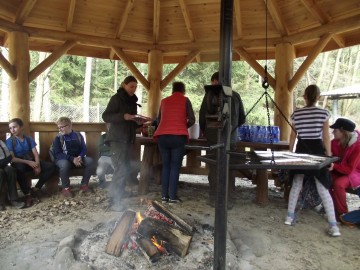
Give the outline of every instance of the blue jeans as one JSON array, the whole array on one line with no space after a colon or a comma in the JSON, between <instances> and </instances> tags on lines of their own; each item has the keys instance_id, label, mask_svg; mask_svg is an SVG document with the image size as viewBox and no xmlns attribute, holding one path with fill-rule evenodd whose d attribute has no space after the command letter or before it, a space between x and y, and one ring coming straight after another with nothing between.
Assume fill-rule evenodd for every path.
<instances>
[{"instance_id":1,"label":"blue jeans","mask_svg":"<svg viewBox=\"0 0 360 270\"><path fill-rule=\"evenodd\" d=\"M158 139L158 145L159 149L162 159L162 164L163 164L161 176L162 188L162 197L166 197L172 199L176 199L177 195L177 187L179 178L180 170L182 163L183 157L185 153L185 145L187 138L186 136L172 135L161 135Z\"/></svg>"},{"instance_id":2,"label":"blue jeans","mask_svg":"<svg viewBox=\"0 0 360 270\"><path fill-rule=\"evenodd\" d=\"M62 187L65 188L69 188L70 186L70 170L73 168L77 168L74 164L74 163L68 160L62 159L64 160L58 160L56 161L56 165L59 169L59 175L62 183ZM90 157L84 157L83 162L83 166L79 167L84 169L83 177L82 178L81 185L88 185L90 178L93 173L95 165L95 164L94 160Z\"/></svg>"}]
</instances>

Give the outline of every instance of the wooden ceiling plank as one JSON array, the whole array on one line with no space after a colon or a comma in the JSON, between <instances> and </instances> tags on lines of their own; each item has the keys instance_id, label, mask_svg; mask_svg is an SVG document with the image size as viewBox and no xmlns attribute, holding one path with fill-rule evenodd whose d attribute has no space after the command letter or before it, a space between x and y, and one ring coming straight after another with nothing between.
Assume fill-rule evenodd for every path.
<instances>
[{"instance_id":1,"label":"wooden ceiling plank","mask_svg":"<svg viewBox=\"0 0 360 270\"><path fill-rule=\"evenodd\" d=\"M182 71L200 52L200 50L195 50L191 52L190 52L185 59L176 66L161 82L160 87L161 91L162 90Z\"/></svg>"},{"instance_id":2,"label":"wooden ceiling plank","mask_svg":"<svg viewBox=\"0 0 360 270\"><path fill-rule=\"evenodd\" d=\"M154 13L153 18L153 39L155 44L157 44L159 40L159 36L160 22L160 0L154 0L154 4L153 13Z\"/></svg>"},{"instance_id":3,"label":"wooden ceiling plank","mask_svg":"<svg viewBox=\"0 0 360 270\"><path fill-rule=\"evenodd\" d=\"M10 77L14 80L16 80L17 75L16 74L16 69L3 55L0 50L0 66L6 71L9 76Z\"/></svg>"},{"instance_id":4,"label":"wooden ceiling plank","mask_svg":"<svg viewBox=\"0 0 360 270\"><path fill-rule=\"evenodd\" d=\"M281 35L282 36L288 35L289 33L289 32L286 27L283 17L276 2L274 1L270 1L264 0L267 5L268 11L274 23L276 28Z\"/></svg>"},{"instance_id":5,"label":"wooden ceiling plank","mask_svg":"<svg viewBox=\"0 0 360 270\"><path fill-rule=\"evenodd\" d=\"M317 56L321 53L324 48L332 38L332 34L329 33L321 37L317 44L314 46L312 50L308 55L305 60L296 72L291 80L290 79L288 90L292 91L308 69L310 65L314 62Z\"/></svg>"},{"instance_id":6,"label":"wooden ceiling plank","mask_svg":"<svg viewBox=\"0 0 360 270\"><path fill-rule=\"evenodd\" d=\"M193 41L195 40L193 31L192 30L191 22L189 14L189 12L184 1L185 0L179 0L180 5L182 14L183 14L184 19L187 30L187 31L189 35L190 40Z\"/></svg>"},{"instance_id":7,"label":"wooden ceiling plank","mask_svg":"<svg viewBox=\"0 0 360 270\"><path fill-rule=\"evenodd\" d=\"M121 20L118 25L116 30L115 37L116 38L120 38L121 35L127 22L128 18L130 12L133 7L134 3L134 0L128 0L128 1L125 8L123 13L121 17Z\"/></svg>"},{"instance_id":8,"label":"wooden ceiling plank","mask_svg":"<svg viewBox=\"0 0 360 270\"><path fill-rule=\"evenodd\" d=\"M68 40L70 41L67 41L61 46L51 54L43 61L32 70L30 71L29 75L29 79L30 83L33 80L49 67L54 63L69 50L77 44L77 42L72 40Z\"/></svg>"},{"instance_id":9,"label":"wooden ceiling plank","mask_svg":"<svg viewBox=\"0 0 360 270\"><path fill-rule=\"evenodd\" d=\"M244 48L240 47L234 47L233 50L239 54L263 79L265 73L265 69L253 58L251 56ZM276 80L269 74L267 74L269 84L275 91L276 87Z\"/></svg>"},{"instance_id":10,"label":"wooden ceiling plank","mask_svg":"<svg viewBox=\"0 0 360 270\"><path fill-rule=\"evenodd\" d=\"M240 0L234 2L235 14L236 27L238 38L241 38L243 33L242 28L242 22L241 11Z\"/></svg>"},{"instance_id":11,"label":"wooden ceiling plank","mask_svg":"<svg viewBox=\"0 0 360 270\"><path fill-rule=\"evenodd\" d=\"M112 48L118 56L125 64L136 78L140 81L143 86L148 90L150 89L150 84L149 82L142 74L128 57L122 49L116 47L112 47Z\"/></svg>"},{"instance_id":12,"label":"wooden ceiling plank","mask_svg":"<svg viewBox=\"0 0 360 270\"><path fill-rule=\"evenodd\" d=\"M330 16L324 12L322 8L319 6L315 0L301 0L301 2L308 11L313 17L314 19L318 20L321 24L325 24L330 22L331 20Z\"/></svg>"},{"instance_id":13,"label":"wooden ceiling plank","mask_svg":"<svg viewBox=\"0 0 360 270\"><path fill-rule=\"evenodd\" d=\"M70 31L72 27L74 15L76 3L76 0L70 0L69 3L69 7L68 11L66 27L66 31Z\"/></svg>"},{"instance_id":14,"label":"wooden ceiling plank","mask_svg":"<svg viewBox=\"0 0 360 270\"><path fill-rule=\"evenodd\" d=\"M23 0L18 10L17 11L15 21L16 24L22 25L32 10L35 5L37 1L38 0Z\"/></svg>"}]
</instances>

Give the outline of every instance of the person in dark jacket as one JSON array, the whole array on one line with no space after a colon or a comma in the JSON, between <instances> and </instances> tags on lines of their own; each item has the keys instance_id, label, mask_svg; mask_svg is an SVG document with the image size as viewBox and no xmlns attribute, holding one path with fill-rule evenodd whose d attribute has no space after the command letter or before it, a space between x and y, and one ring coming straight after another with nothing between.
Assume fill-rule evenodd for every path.
<instances>
[{"instance_id":1,"label":"person in dark jacket","mask_svg":"<svg viewBox=\"0 0 360 270\"><path fill-rule=\"evenodd\" d=\"M114 172L112 178L112 185L110 190L111 194L110 194L113 204L127 195L125 189L126 182L130 176L130 161L129 156L131 156L131 144L135 143L136 135L136 129L142 125L147 120L152 120L143 116L143 120L138 120L137 109L138 105L137 103L138 99L135 93L137 86L137 82L136 78L132 76L128 76L124 80L121 85L116 94L112 96L102 116L105 123L110 123L110 127L106 137L105 142L110 145L112 163L114 168Z\"/></svg>"},{"instance_id":2,"label":"person in dark jacket","mask_svg":"<svg viewBox=\"0 0 360 270\"><path fill-rule=\"evenodd\" d=\"M231 115L231 126L230 145L230 149L235 152L236 148L237 132L237 127L243 125L245 122L245 112L243 104L240 95L236 92L232 90ZM217 143L217 129L213 128L208 128L206 123L207 101L207 97L208 93L206 93L203 99L200 110L199 115L199 122L201 133L206 137L208 145L213 145ZM208 179L210 187L209 190L209 199L208 204L213 207L215 206L216 183L216 179L217 171L215 166L209 166L209 172ZM235 187L235 178L230 172L229 177L229 198L232 199L232 192ZM215 72L211 78L211 85L219 85L219 72ZM212 150L207 152L207 154L216 154L216 150ZM233 203L229 200L228 208L232 208Z\"/></svg>"}]
</instances>

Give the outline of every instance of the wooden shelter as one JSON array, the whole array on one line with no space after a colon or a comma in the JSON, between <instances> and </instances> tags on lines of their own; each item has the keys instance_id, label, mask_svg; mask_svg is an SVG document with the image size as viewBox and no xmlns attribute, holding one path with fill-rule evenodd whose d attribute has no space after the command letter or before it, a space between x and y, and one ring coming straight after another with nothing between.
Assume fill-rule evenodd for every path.
<instances>
[{"instance_id":1,"label":"wooden shelter","mask_svg":"<svg viewBox=\"0 0 360 270\"><path fill-rule=\"evenodd\" d=\"M64 54L68 54L122 60L149 92L148 109L149 116L154 116L158 109L161 97L161 91L189 62L219 61L220 13L220 0L34 0L0 0L0 45L9 49L9 59L0 54L0 66L10 75L10 103L14 105L10 109L10 117L21 117L26 122L30 122L29 83ZM287 117L292 113L292 91L305 72L320 52L356 45L360 43L360 9L359 0L340 1L336 0L234 0L233 41L233 60L244 60L263 77L264 69L256 60L268 58L276 60L275 74L268 75L270 85L275 91L275 100ZM51 52L50 56L30 71L29 50ZM290 129L279 113L275 111L275 122L282 130L282 140L287 140ZM174 63L178 64L172 72L164 78L161 66L166 63ZM293 58L308 56L296 73L293 69ZM134 62L148 63L148 76L144 75L135 67Z\"/></svg>"}]
</instances>

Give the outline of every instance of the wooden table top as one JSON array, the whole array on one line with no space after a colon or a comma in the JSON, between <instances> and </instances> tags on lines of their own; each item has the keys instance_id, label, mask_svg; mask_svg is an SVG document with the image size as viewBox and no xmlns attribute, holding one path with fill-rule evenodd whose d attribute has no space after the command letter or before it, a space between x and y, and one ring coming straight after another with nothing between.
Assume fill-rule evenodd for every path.
<instances>
[{"instance_id":1,"label":"wooden table top","mask_svg":"<svg viewBox=\"0 0 360 270\"><path fill-rule=\"evenodd\" d=\"M272 143L274 144L266 143L252 142L238 141L237 143L237 147L244 148L242 147L247 147L255 149L263 149L284 150L288 150L289 148L289 143L286 141L281 141L278 143ZM145 137L141 135L137 135L136 138L136 143L139 143L143 145L152 144L156 144L157 142L151 137ZM190 139L188 145L195 146L207 146L207 140L204 138L200 138L198 139Z\"/></svg>"}]
</instances>

